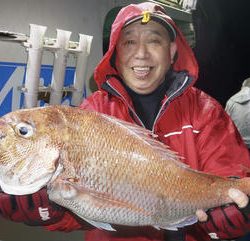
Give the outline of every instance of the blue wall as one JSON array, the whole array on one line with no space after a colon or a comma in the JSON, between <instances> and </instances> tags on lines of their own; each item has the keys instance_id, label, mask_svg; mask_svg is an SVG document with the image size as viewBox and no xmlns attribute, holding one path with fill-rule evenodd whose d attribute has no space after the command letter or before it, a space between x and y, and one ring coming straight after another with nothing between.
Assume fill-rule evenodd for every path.
<instances>
[{"instance_id":1,"label":"blue wall","mask_svg":"<svg viewBox=\"0 0 250 241\"><path fill-rule=\"evenodd\" d=\"M23 93L21 93L20 88L24 83L25 77L26 68L26 64L5 62L0 62L0 116L1 116L9 112L23 107ZM40 83L44 85L44 86L48 86L51 82L53 67L50 65L42 65L41 68L40 79ZM67 67L65 77L64 86L72 85L74 81L75 67ZM70 104L70 97L66 97L61 101L65 104ZM43 101L40 101L39 104L41 106L45 104Z\"/></svg>"}]
</instances>

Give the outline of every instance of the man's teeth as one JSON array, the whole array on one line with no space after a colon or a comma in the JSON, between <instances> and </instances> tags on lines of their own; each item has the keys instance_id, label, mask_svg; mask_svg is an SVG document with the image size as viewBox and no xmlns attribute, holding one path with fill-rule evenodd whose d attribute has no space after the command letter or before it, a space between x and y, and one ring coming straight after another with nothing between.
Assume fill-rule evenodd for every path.
<instances>
[{"instance_id":1,"label":"man's teeth","mask_svg":"<svg viewBox=\"0 0 250 241\"><path fill-rule=\"evenodd\" d=\"M147 76L150 72L150 67L134 67L133 70L135 74L139 77L143 77Z\"/></svg>"},{"instance_id":2,"label":"man's teeth","mask_svg":"<svg viewBox=\"0 0 250 241\"><path fill-rule=\"evenodd\" d=\"M136 71L149 71L150 69L150 67L133 67L133 70Z\"/></svg>"},{"instance_id":3,"label":"man's teeth","mask_svg":"<svg viewBox=\"0 0 250 241\"><path fill-rule=\"evenodd\" d=\"M136 77L139 78L145 78L149 75L151 68L149 66L137 67L139 66L135 67L132 68Z\"/></svg>"}]
</instances>

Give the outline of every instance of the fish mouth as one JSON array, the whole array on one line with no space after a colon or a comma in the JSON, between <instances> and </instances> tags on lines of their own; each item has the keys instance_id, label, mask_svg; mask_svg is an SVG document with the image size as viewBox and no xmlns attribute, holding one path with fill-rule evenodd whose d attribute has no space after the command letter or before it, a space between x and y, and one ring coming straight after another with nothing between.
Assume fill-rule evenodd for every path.
<instances>
[{"instance_id":1,"label":"fish mouth","mask_svg":"<svg viewBox=\"0 0 250 241\"><path fill-rule=\"evenodd\" d=\"M8 182L2 180L6 180L6 178L1 178L0 181L0 192L3 192L12 195L25 195L32 194L38 191L44 187L48 185L48 183L53 182L54 179L62 172L63 168L62 164L59 163L60 157L59 155L54 161L55 165L54 169L47 173L45 173L32 181L33 182L22 184L20 184L20 178L21 177L17 176L11 179L9 183Z\"/></svg>"},{"instance_id":2,"label":"fish mouth","mask_svg":"<svg viewBox=\"0 0 250 241\"><path fill-rule=\"evenodd\" d=\"M49 181L51 177L51 175L48 175L47 177L31 184L27 185L20 186L20 185L7 184L1 181L0 182L0 189L5 193L12 195L26 195L34 193L38 191L45 186Z\"/></svg>"}]
</instances>

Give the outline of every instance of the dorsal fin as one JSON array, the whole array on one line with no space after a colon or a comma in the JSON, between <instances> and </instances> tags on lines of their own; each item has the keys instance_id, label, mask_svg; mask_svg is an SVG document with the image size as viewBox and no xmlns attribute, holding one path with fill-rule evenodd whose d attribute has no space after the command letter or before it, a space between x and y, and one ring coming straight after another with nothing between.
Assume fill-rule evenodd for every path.
<instances>
[{"instance_id":1,"label":"dorsal fin","mask_svg":"<svg viewBox=\"0 0 250 241\"><path fill-rule=\"evenodd\" d=\"M179 156L177 152L175 152L172 150L170 150L169 146L166 145L154 138L158 137L157 136L149 130L133 123L118 119L115 117L104 114L101 114L105 119L112 123L115 123L116 125L120 125L121 127L126 129L132 134L137 136L140 140L149 145L159 153L163 158L163 159L170 160L174 161L174 162L182 167L186 168L190 167L184 163L180 161L184 157Z\"/></svg>"}]
</instances>

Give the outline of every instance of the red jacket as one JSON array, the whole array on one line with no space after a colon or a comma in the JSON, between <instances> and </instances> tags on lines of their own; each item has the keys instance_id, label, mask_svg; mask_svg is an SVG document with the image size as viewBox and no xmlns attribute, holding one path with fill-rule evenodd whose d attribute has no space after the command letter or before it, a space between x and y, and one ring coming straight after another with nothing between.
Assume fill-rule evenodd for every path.
<instances>
[{"instance_id":1,"label":"red jacket","mask_svg":"<svg viewBox=\"0 0 250 241\"><path fill-rule=\"evenodd\" d=\"M223 109L215 100L196 88L188 86L181 94L181 89L171 102L167 96L163 101L162 109L157 118L154 125L154 132L162 142L169 146L186 159L182 160L194 169L224 176L238 176L242 177L246 175L240 166L243 165L249 167L249 153L234 125ZM108 80L109 86L117 90L120 96L117 96L105 90L99 90L92 95L82 103L81 108L86 108L95 110L104 113L115 116L126 121L139 123L136 116L131 115L134 111L132 103L119 81L115 77ZM141 231L141 235L135 239L135 236L123 238L123 234L111 233L97 230L86 231L85 241L146 241L152 240L157 241L163 240L162 233L155 230L146 233ZM186 241L201 241L210 240L207 235L200 230L198 224L194 227L190 228Z\"/></svg>"},{"instance_id":2,"label":"red jacket","mask_svg":"<svg viewBox=\"0 0 250 241\"><path fill-rule=\"evenodd\" d=\"M173 22L169 17L164 16L172 25L176 29L177 35L176 41L178 50L178 58L173 66L173 70L176 75L175 81L171 86L165 97L162 101L162 106L156 118L152 132L157 136L159 140L167 145L184 157L183 161L188 164L191 168L207 172L224 176L244 176L245 174L240 165L250 167L250 160L248 151L240 136L231 120L218 102L200 90L193 87L198 75L198 67L192 51L181 33ZM142 14L143 10L157 11L162 10L151 3L136 5L130 5L124 8L118 15L112 27L109 49L97 67L94 76L99 89L85 100L80 107L90 109L111 115L127 121L143 125L139 118L135 112L132 101L126 92L123 86L117 78L117 73L110 63L120 31L125 22L130 19ZM163 232L152 229L142 229L140 230L132 228L123 232L107 232L96 229L90 231L86 231L85 241L147 241L151 240L158 241L163 240ZM210 240L208 235L199 230L199 225L195 225L187 230L186 241L193 241Z\"/></svg>"}]
</instances>

